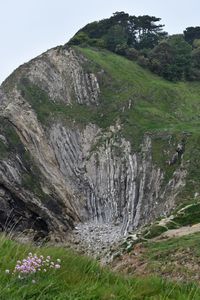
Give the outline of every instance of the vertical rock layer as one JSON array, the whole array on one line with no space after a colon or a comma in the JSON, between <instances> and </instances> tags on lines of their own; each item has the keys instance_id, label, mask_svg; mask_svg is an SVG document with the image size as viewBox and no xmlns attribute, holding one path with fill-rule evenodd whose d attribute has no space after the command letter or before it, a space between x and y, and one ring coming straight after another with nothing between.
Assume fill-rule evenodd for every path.
<instances>
[{"instance_id":1,"label":"vertical rock layer","mask_svg":"<svg viewBox=\"0 0 200 300\"><path fill-rule=\"evenodd\" d=\"M180 164L169 181L164 182L164 172L152 161L152 144L151 137L146 134L143 138L140 151L133 151L129 141L120 135L120 125L115 125L104 131L95 124L80 125L77 121L66 122L63 118L55 117L53 113L47 124L40 121L37 113L27 96L32 97L35 86L46 93L50 105L59 105L70 110L74 105L78 105L98 107L100 100L100 86L95 74L84 70L84 66L87 62L86 58L71 49L65 49L60 47L50 50L16 70L3 84L0 91L0 116L2 120L6 120L19 137L18 147L12 149L8 147L6 127L1 127L0 138L1 145L6 149L5 156L0 158L0 224L4 231L6 222L9 228L14 227L19 230L32 228L37 231L41 230L43 234L54 233L64 238L67 230L73 227L75 223L89 221L100 224L111 223L119 225L123 234L148 222L160 215L168 212L174 205L176 196L185 182L186 172ZM28 90L29 94L21 90L21 84L33 85ZM39 108L41 92L36 92ZM27 175L31 183L27 187ZM29 161L25 158L29 155Z\"/></svg>"}]
</instances>

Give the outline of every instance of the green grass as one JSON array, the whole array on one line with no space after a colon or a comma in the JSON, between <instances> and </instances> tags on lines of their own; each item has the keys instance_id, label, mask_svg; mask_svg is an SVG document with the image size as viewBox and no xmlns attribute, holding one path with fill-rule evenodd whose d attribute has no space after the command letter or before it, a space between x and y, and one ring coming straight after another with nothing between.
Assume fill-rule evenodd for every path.
<instances>
[{"instance_id":1,"label":"green grass","mask_svg":"<svg viewBox=\"0 0 200 300\"><path fill-rule=\"evenodd\" d=\"M196 83L187 83L181 82L176 84L166 81L124 58L107 51L97 51L87 48L77 48L90 60L90 64L98 64L100 69L104 69L105 73L104 78L101 83L102 91L101 100L102 105L106 105L118 111L117 115L124 116L124 120L140 127L146 131L156 130L160 131L164 130L173 131L185 131L197 132L197 127L200 123L200 89ZM119 112L123 105L127 105L128 100L132 100L132 109L125 109L124 113Z\"/></svg>"},{"instance_id":2,"label":"green grass","mask_svg":"<svg viewBox=\"0 0 200 300\"><path fill-rule=\"evenodd\" d=\"M184 209L178 210L176 214L174 214L174 217L171 223L170 221L168 225L167 223L167 227L170 229L174 228L178 228L182 226L190 226L195 224L200 223L200 203L198 203L200 202L194 203Z\"/></svg>"},{"instance_id":3,"label":"green grass","mask_svg":"<svg viewBox=\"0 0 200 300\"><path fill-rule=\"evenodd\" d=\"M169 278L174 279L178 279L187 282L199 282L199 272L198 272L200 257L200 249L199 247L200 233L196 233L185 236L173 238L163 241L162 240L154 242L150 241L144 244L145 248L145 251L142 258L147 264L148 272L155 275Z\"/></svg>"},{"instance_id":4,"label":"green grass","mask_svg":"<svg viewBox=\"0 0 200 300\"><path fill-rule=\"evenodd\" d=\"M175 281L173 282L192 283L196 283L199 285L200 276L199 272L200 252L199 244L200 236L200 232L194 234L190 234L180 237L175 237L168 239L161 239L141 241L139 244L132 245L122 256L114 261L114 265L127 274L132 275L136 274L139 276L144 276L152 275Z\"/></svg>"},{"instance_id":5,"label":"green grass","mask_svg":"<svg viewBox=\"0 0 200 300\"><path fill-rule=\"evenodd\" d=\"M156 237L160 235L167 230L167 227L158 225L159 224L155 224L151 226L148 230L144 231L143 236L145 237L143 238L150 239Z\"/></svg>"},{"instance_id":6,"label":"green grass","mask_svg":"<svg viewBox=\"0 0 200 300\"><path fill-rule=\"evenodd\" d=\"M18 87L25 98L31 105L35 111L40 122L46 125L53 119L61 119L64 121L70 120L71 121L77 121L80 123L87 124L89 119L92 121L93 113L93 108L83 105L74 103L73 105L65 105L61 103L52 101L49 97L47 93L39 87L31 82L25 78L22 78Z\"/></svg>"},{"instance_id":7,"label":"green grass","mask_svg":"<svg viewBox=\"0 0 200 300\"><path fill-rule=\"evenodd\" d=\"M200 256L200 250L199 245L200 237L200 233L194 233L196 234L192 234L185 236L181 237L173 238L163 241L159 241L153 242L151 241L146 243L146 246L149 251L148 252L149 257L154 258L162 257L162 261L163 263L169 259L169 256L177 251L180 251L186 249L191 248L194 256L199 258Z\"/></svg>"},{"instance_id":8,"label":"green grass","mask_svg":"<svg viewBox=\"0 0 200 300\"><path fill-rule=\"evenodd\" d=\"M165 226L162 226L158 224L158 222L148 227L142 234L143 237L149 239L156 237L160 235L164 232L171 229L176 229L180 228L184 226L192 226L192 225L200 223L200 204L197 200L193 200L193 203L189 203L187 206L185 203L185 207L182 203L182 208L177 208L174 212L170 213L173 215L173 219L169 220L171 221L166 222Z\"/></svg>"},{"instance_id":9,"label":"green grass","mask_svg":"<svg viewBox=\"0 0 200 300\"><path fill-rule=\"evenodd\" d=\"M55 247L50 247L36 248L26 245L20 245L2 236L0 238L0 257L3 257L0 261L0 300L23 299L44 299L48 300L53 299L61 300L65 299L78 300L89 300L118 299L123 300L136 299L140 300L145 299L158 299L162 300L173 299L181 300L200 299L200 289L194 284L185 284L171 283L155 277L143 278L126 278L113 273L107 269L103 269L95 262L87 258L79 256L63 248ZM6 269L12 270L18 259L22 259L31 251L41 255L50 255L54 261L59 257L62 261L62 265L61 269L32 275L22 280L13 275L4 273ZM31 283L33 278L36 282L35 284Z\"/></svg>"}]
</instances>

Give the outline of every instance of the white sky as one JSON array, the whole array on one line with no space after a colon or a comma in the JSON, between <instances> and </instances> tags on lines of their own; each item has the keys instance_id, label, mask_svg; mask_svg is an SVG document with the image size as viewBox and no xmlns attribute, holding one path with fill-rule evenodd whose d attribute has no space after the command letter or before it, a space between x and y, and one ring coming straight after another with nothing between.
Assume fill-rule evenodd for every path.
<instances>
[{"instance_id":1,"label":"white sky","mask_svg":"<svg viewBox=\"0 0 200 300\"><path fill-rule=\"evenodd\" d=\"M166 25L164 29L170 33L181 33L186 27L193 26L200 26L200 0L128 0L39 0L0 0L0 37L1 41L0 54L0 83L16 68L21 64L40 54L50 48L59 45L64 44L82 27L90 22L111 16L113 12L120 11L125 11L132 15L142 15L147 14L162 18L161 23Z\"/></svg>"}]
</instances>

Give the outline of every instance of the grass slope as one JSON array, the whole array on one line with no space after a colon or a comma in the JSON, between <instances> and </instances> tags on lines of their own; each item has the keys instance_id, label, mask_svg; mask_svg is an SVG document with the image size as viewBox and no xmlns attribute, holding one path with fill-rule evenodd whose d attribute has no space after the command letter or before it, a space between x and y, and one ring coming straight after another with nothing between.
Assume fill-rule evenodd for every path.
<instances>
[{"instance_id":1,"label":"grass slope","mask_svg":"<svg viewBox=\"0 0 200 300\"><path fill-rule=\"evenodd\" d=\"M69 299L74 300L98 300L119 299L123 300L136 299L140 300L145 299L158 299L162 300L174 299L179 300L200 299L200 290L195 284L189 285L173 284L162 280L158 278L152 278L152 277L140 279L132 278L126 278L115 274L106 269L102 269L97 263L84 257L79 256L63 248L43 247L45 248L34 248L31 246L20 245L1 235L0 240L0 255L3 259L0 260L0 299L5 300L39 299L46 300L56 299L57 300ZM45 273L40 273L32 275L24 279L18 279L17 276L5 273L6 269L12 270L19 259L23 259L31 251L40 255L50 255L54 260L58 258L62 259L62 265L61 269L55 270L50 270ZM36 282L32 283L33 278Z\"/></svg>"},{"instance_id":2,"label":"grass slope","mask_svg":"<svg viewBox=\"0 0 200 300\"><path fill-rule=\"evenodd\" d=\"M102 89L102 106L105 105L108 111L104 110L104 113L110 113L112 107L112 111L117 117L122 116L124 121L133 125L137 126L146 131L156 130L161 131L165 130L170 131L180 131L198 132L198 127L200 124L200 88L199 83L189 83L185 82L173 83L166 81L142 68L135 63L128 60L122 57L106 51L97 51L87 48L78 48L90 61L91 71L98 71L101 67L105 72L104 77L100 82ZM122 110L123 106L132 100L132 106L128 109ZM96 70L94 68L96 65Z\"/></svg>"},{"instance_id":3,"label":"grass slope","mask_svg":"<svg viewBox=\"0 0 200 300\"><path fill-rule=\"evenodd\" d=\"M89 62L85 69L97 73L101 88L101 104L99 108L99 117L96 122L102 127L108 126L119 119L122 125L121 134L127 138L132 143L133 149L139 150L140 143L145 133L147 133L152 136L152 154L154 162L165 172L165 181L169 180L180 162L173 166L169 166L166 162L170 159L175 152L176 146L183 138L186 144L183 163L186 167L188 172L187 179L187 183L180 197L180 201L186 200L188 203L193 197L195 192L200 192L199 182L200 178L200 88L199 82L182 82L174 83L164 80L123 57L114 54L107 51L99 51L87 48L75 48L88 58ZM102 68L104 71L103 76L102 74Z\"/></svg>"},{"instance_id":4,"label":"grass slope","mask_svg":"<svg viewBox=\"0 0 200 300\"><path fill-rule=\"evenodd\" d=\"M200 233L195 233L183 237L179 237L173 238L163 241L150 242L146 243L145 247L146 251L142 258L148 263L149 273L158 275L162 275L169 278L173 278L186 281L195 282L193 281L199 282L199 272L200 252L199 245L200 237Z\"/></svg>"},{"instance_id":5,"label":"grass slope","mask_svg":"<svg viewBox=\"0 0 200 300\"><path fill-rule=\"evenodd\" d=\"M163 278L173 280L176 282L194 283L195 282L199 285L200 276L199 272L200 252L199 248L200 232L193 234L189 234L186 236L170 238L171 239L162 239L150 240L136 244L132 248L132 250L122 256L115 259L112 266L118 271L131 275L144 276L154 275L155 276L159 276Z\"/></svg>"}]
</instances>

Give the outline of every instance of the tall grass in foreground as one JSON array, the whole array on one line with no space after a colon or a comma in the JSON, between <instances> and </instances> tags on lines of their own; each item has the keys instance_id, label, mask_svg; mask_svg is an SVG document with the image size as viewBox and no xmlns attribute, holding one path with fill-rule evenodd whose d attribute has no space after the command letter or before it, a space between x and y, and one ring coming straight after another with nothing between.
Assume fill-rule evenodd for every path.
<instances>
[{"instance_id":1,"label":"tall grass in foreground","mask_svg":"<svg viewBox=\"0 0 200 300\"><path fill-rule=\"evenodd\" d=\"M126 300L133 299L154 299L165 300L172 299L181 300L200 299L200 289L194 285L188 285L166 282L159 278L125 278L115 274L106 269L101 268L96 262L85 257L79 256L63 248L49 247L35 248L30 245L20 245L2 235L0 239L0 300L9 300L36 299L49 300L53 299L58 300L96 300L101 299L105 300L112 299L122 299ZM39 272L25 276L21 280L17 275L11 273L14 268L17 260L21 260L28 255L29 251L38 254L36 255L51 256L53 260L61 259L62 263L60 269L49 269L45 272Z\"/></svg>"}]
</instances>

